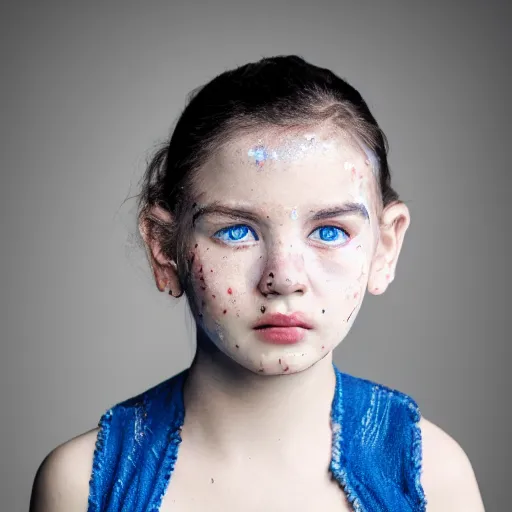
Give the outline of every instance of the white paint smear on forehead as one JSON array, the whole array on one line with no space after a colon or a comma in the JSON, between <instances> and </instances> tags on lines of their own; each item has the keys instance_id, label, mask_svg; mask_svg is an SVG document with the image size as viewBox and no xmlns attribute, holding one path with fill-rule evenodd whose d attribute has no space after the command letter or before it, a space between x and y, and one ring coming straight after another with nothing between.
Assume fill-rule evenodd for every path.
<instances>
[{"instance_id":1,"label":"white paint smear on forehead","mask_svg":"<svg viewBox=\"0 0 512 512\"><path fill-rule=\"evenodd\" d=\"M299 159L312 152L317 151L325 152L334 147L336 141L332 140L319 139L314 133L308 133L299 138L299 137L286 141L277 147L272 148L264 144L261 139L253 146L247 152L249 159L255 163L258 168L262 168L267 160L280 160L287 161Z\"/></svg>"},{"instance_id":2,"label":"white paint smear on forehead","mask_svg":"<svg viewBox=\"0 0 512 512\"><path fill-rule=\"evenodd\" d=\"M302 158L311 152L320 151L324 153L334 147L337 141L334 139L327 139L318 137L314 132L308 132L301 137L297 137L286 141L278 147L271 147L267 145L260 139L248 150L247 154L251 162L255 163L258 169L262 169L267 161L278 160L287 161L296 160ZM379 168L378 160L374 152L363 143L358 142L359 147L363 152L366 157L366 163L371 166L373 174L377 176Z\"/></svg>"}]
</instances>

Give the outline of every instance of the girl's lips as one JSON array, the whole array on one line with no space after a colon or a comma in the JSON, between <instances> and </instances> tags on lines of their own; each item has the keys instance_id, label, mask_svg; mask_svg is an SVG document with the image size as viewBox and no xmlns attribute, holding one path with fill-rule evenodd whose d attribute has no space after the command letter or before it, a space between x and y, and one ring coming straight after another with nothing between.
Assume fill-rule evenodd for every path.
<instances>
[{"instance_id":1,"label":"girl's lips","mask_svg":"<svg viewBox=\"0 0 512 512\"><path fill-rule=\"evenodd\" d=\"M276 344L293 344L302 340L306 333L307 329L295 326L289 327L268 326L266 327L255 329L257 337L264 342Z\"/></svg>"},{"instance_id":2,"label":"girl's lips","mask_svg":"<svg viewBox=\"0 0 512 512\"><path fill-rule=\"evenodd\" d=\"M284 328L291 328L293 327L305 329L312 329L312 325L304 314L299 312L288 315L277 313L263 315L256 323L253 327L256 329L271 328L275 327Z\"/></svg>"}]
</instances>

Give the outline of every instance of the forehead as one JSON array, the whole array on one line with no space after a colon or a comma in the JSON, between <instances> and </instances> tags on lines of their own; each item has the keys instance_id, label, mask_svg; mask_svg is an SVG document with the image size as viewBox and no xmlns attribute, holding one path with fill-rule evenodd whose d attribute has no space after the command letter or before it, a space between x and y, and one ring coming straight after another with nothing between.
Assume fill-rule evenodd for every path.
<instances>
[{"instance_id":1,"label":"forehead","mask_svg":"<svg viewBox=\"0 0 512 512\"><path fill-rule=\"evenodd\" d=\"M324 126L290 131L261 130L233 138L214 153L200 171L199 188L198 192L202 199L232 201L263 208L276 206L291 207L336 203L345 200L352 200L361 195L365 196L367 205L372 209L376 196L376 181L370 159L350 136L332 128Z\"/></svg>"}]
</instances>

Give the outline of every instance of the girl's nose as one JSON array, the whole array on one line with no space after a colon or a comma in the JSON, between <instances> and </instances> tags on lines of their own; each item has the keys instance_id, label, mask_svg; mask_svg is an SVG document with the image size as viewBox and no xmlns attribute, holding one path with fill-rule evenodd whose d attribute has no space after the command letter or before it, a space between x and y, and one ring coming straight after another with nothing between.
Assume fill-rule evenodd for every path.
<instances>
[{"instance_id":1,"label":"girl's nose","mask_svg":"<svg viewBox=\"0 0 512 512\"><path fill-rule=\"evenodd\" d=\"M270 255L263 271L258 287L262 294L266 296L273 295L277 295L304 294L307 290L307 278L305 270L304 255L301 253L290 253L279 255Z\"/></svg>"}]
</instances>

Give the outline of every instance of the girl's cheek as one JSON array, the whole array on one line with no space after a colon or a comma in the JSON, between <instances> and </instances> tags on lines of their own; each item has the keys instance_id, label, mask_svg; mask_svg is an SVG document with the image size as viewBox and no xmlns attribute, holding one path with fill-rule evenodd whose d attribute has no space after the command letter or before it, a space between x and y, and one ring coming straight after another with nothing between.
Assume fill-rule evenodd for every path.
<instances>
[{"instance_id":1,"label":"girl's cheek","mask_svg":"<svg viewBox=\"0 0 512 512\"><path fill-rule=\"evenodd\" d=\"M236 310L237 300L236 301L237 289L236 283L230 284L229 280L226 276L233 275L233 271L229 272L227 266L220 263L214 263L210 257L206 257L197 250L197 246L193 256L193 262L191 268L192 283L194 292L197 309L200 317L203 317L206 313L217 318L231 314Z\"/></svg>"}]
</instances>

